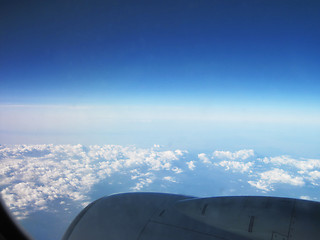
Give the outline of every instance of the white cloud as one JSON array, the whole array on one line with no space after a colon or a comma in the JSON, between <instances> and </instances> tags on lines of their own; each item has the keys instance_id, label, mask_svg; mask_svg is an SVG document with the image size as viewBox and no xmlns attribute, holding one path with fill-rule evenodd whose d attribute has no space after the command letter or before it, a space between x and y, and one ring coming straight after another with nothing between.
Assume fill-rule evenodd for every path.
<instances>
[{"instance_id":1,"label":"white cloud","mask_svg":"<svg viewBox=\"0 0 320 240\"><path fill-rule=\"evenodd\" d=\"M198 158L205 163L211 163L211 162L208 157L207 157L205 153L200 153L199 155L198 153Z\"/></svg>"},{"instance_id":2,"label":"white cloud","mask_svg":"<svg viewBox=\"0 0 320 240\"><path fill-rule=\"evenodd\" d=\"M305 183L303 178L299 176L292 176L288 173L282 169L275 168L275 169L263 172L258 174L261 178L257 181L248 181L249 184L259 189L266 191L274 190L273 185L277 183L281 183L288 184L295 186L303 186Z\"/></svg>"},{"instance_id":3,"label":"white cloud","mask_svg":"<svg viewBox=\"0 0 320 240\"><path fill-rule=\"evenodd\" d=\"M144 179L140 179L138 183L135 183L137 184L133 187L131 189L135 191L139 191L145 187L146 186L150 185L153 181L151 178L148 178Z\"/></svg>"},{"instance_id":4,"label":"white cloud","mask_svg":"<svg viewBox=\"0 0 320 240\"><path fill-rule=\"evenodd\" d=\"M300 199L307 200L311 200L311 197L307 196L300 196Z\"/></svg>"},{"instance_id":5,"label":"white cloud","mask_svg":"<svg viewBox=\"0 0 320 240\"><path fill-rule=\"evenodd\" d=\"M226 170L231 170L235 172L239 172L243 173L249 171L250 169L254 164L253 162L249 162L245 163L236 161L223 161L214 164L217 166L225 167Z\"/></svg>"},{"instance_id":6,"label":"white cloud","mask_svg":"<svg viewBox=\"0 0 320 240\"><path fill-rule=\"evenodd\" d=\"M232 160L239 159L244 160L254 156L254 151L250 149L251 150L243 149L245 150L240 150L235 152L225 151L214 151L212 155L212 159L227 159Z\"/></svg>"},{"instance_id":7,"label":"white cloud","mask_svg":"<svg viewBox=\"0 0 320 240\"><path fill-rule=\"evenodd\" d=\"M88 193L94 185L103 179L110 177L115 173L128 174L130 175L134 185L131 190L140 190L144 187L150 185L156 177L155 172L160 171L166 171L172 173L181 173L182 170L173 164L186 153L182 150L168 151L160 151L159 149L149 148L143 149L132 146L126 147L114 145L97 146L97 145L87 147L80 145L16 145L14 146L0 146L0 176L1 194L6 203L15 215L19 218L24 218L32 211L47 209L50 202L57 200L64 203L66 199L77 201L81 204L88 201Z\"/></svg>"},{"instance_id":8,"label":"white cloud","mask_svg":"<svg viewBox=\"0 0 320 240\"><path fill-rule=\"evenodd\" d=\"M172 170L174 172L177 174L181 173L184 171L182 169L177 167L173 167Z\"/></svg>"},{"instance_id":9,"label":"white cloud","mask_svg":"<svg viewBox=\"0 0 320 240\"><path fill-rule=\"evenodd\" d=\"M202 153L198 154L199 161L186 161L187 150L164 150L154 146L150 148L137 148L133 146L106 145L102 146L95 145L86 147L82 145L49 145L28 145L0 146L0 184L2 196L14 214L20 218L27 217L30 212L40 210L50 211L51 202L64 205L70 201L75 201L81 205L91 201L88 196L93 187L103 179L108 179L109 184L122 184L113 179L113 175L122 176L120 181L130 185L126 189L136 191L143 190L158 180L163 180L163 184L170 182L180 183L179 179L189 172L188 169L193 171L198 170L202 177L211 176L213 168L219 168L243 174L241 178L242 183L248 182L248 184L262 191L271 191L276 189L280 183L300 187L307 184L316 186L320 184L320 159L297 159L285 156L257 158L253 150L241 150L233 152L227 151L215 151L209 155ZM226 181L232 180L232 174L229 172L218 177L224 177Z\"/></svg>"},{"instance_id":10,"label":"white cloud","mask_svg":"<svg viewBox=\"0 0 320 240\"><path fill-rule=\"evenodd\" d=\"M313 172L309 172L310 177L311 175L312 180L315 180L320 179L320 171L311 171Z\"/></svg>"},{"instance_id":11,"label":"white cloud","mask_svg":"<svg viewBox=\"0 0 320 240\"><path fill-rule=\"evenodd\" d=\"M208 157L204 153L198 154L198 158L208 165L213 164L214 166L218 166L223 167L227 170L231 170L234 172L242 172L240 173L251 171L250 169L254 166L254 161L246 162L249 158L254 156L254 152L253 150L249 150L243 149L245 150L240 150L235 152L225 151L215 151L213 152L211 157L214 161L215 162L210 161ZM216 160L220 160L219 162Z\"/></svg>"},{"instance_id":12,"label":"white cloud","mask_svg":"<svg viewBox=\"0 0 320 240\"><path fill-rule=\"evenodd\" d=\"M164 180L176 183L176 181L173 177L169 176L165 176L164 178L163 176L163 180Z\"/></svg>"},{"instance_id":13,"label":"white cloud","mask_svg":"<svg viewBox=\"0 0 320 240\"><path fill-rule=\"evenodd\" d=\"M187 165L190 170L194 170L196 166L195 167L194 161L193 161L186 162Z\"/></svg>"},{"instance_id":14,"label":"white cloud","mask_svg":"<svg viewBox=\"0 0 320 240\"><path fill-rule=\"evenodd\" d=\"M176 155L181 156L182 156L186 153L188 153L188 151L184 150L183 150L178 149L174 151Z\"/></svg>"},{"instance_id":15,"label":"white cloud","mask_svg":"<svg viewBox=\"0 0 320 240\"><path fill-rule=\"evenodd\" d=\"M211 158L211 162L205 153L198 154L198 157L202 162L211 166L215 166L222 167L233 172L245 173L249 171L250 175L245 176L249 178L248 183L252 186L264 191L274 190L275 184L287 184L295 186L302 186L308 181L312 184L317 186L320 185L320 159L307 159L303 158L297 159L285 155L273 157L255 158L255 154L253 150L247 150L245 149L234 152L226 151L214 151Z\"/></svg>"},{"instance_id":16,"label":"white cloud","mask_svg":"<svg viewBox=\"0 0 320 240\"><path fill-rule=\"evenodd\" d=\"M308 172L308 176L306 178L311 181L312 184L318 186L320 185L320 181L319 183L320 177L320 171L316 170L314 171Z\"/></svg>"},{"instance_id":17,"label":"white cloud","mask_svg":"<svg viewBox=\"0 0 320 240\"><path fill-rule=\"evenodd\" d=\"M271 164L280 166L283 165L287 165L292 166L301 170L302 171L308 171L316 168L320 168L320 159L295 159L288 156L279 156L275 157L269 157L271 158L266 157L262 159L258 159L265 163L271 163Z\"/></svg>"}]
</instances>

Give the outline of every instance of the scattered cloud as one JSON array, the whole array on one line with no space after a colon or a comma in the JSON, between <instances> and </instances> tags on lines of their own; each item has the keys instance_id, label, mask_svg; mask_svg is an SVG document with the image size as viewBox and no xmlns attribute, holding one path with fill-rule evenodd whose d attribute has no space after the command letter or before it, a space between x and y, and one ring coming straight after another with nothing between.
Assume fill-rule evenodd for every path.
<instances>
[{"instance_id":1,"label":"scattered cloud","mask_svg":"<svg viewBox=\"0 0 320 240\"><path fill-rule=\"evenodd\" d=\"M138 180L140 181L138 182L137 182L135 186L131 188L132 190L139 191L145 187L146 186L150 185L153 181L151 178L142 178Z\"/></svg>"},{"instance_id":2,"label":"scattered cloud","mask_svg":"<svg viewBox=\"0 0 320 240\"><path fill-rule=\"evenodd\" d=\"M303 186L305 183L303 177L297 176L292 176L287 172L281 169L276 168L272 170L259 173L260 179L257 181L248 181L249 184L257 188L265 191L269 191L274 189L272 184L280 183L287 184L295 186Z\"/></svg>"},{"instance_id":3,"label":"scattered cloud","mask_svg":"<svg viewBox=\"0 0 320 240\"><path fill-rule=\"evenodd\" d=\"M306 178L311 181L312 184L317 186L320 185L320 183L318 182L320 179L320 171L316 170L314 171L313 171L306 173L309 175Z\"/></svg>"},{"instance_id":4,"label":"scattered cloud","mask_svg":"<svg viewBox=\"0 0 320 240\"><path fill-rule=\"evenodd\" d=\"M198 153L198 158L204 163L211 163L211 162L205 153L200 153L199 155Z\"/></svg>"},{"instance_id":5,"label":"scattered cloud","mask_svg":"<svg viewBox=\"0 0 320 240\"><path fill-rule=\"evenodd\" d=\"M232 160L239 159L244 160L254 156L254 151L250 149L251 150L243 149L245 150L240 150L235 152L225 151L214 151L212 155L212 159L227 159Z\"/></svg>"},{"instance_id":6,"label":"scattered cloud","mask_svg":"<svg viewBox=\"0 0 320 240\"><path fill-rule=\"evenodd\" d=\"M249 162L245 163L237 161L226 161L226 160L214 164L217 166L225 167L226 170L232 170L234 172L242 172L240 173L249 172L247 171L253 172L249 169L255 164L253 162Z\"/></svg>"},{"instance_id":7,"label":"scattered cloud","mask_svg":"<svg viewBox=\"0 0 320 240\"><path fill-rule=\"evenodd\" d=\"M194 170L196 166L195 167L194 161L190 161L185 163L187 164L187 165L189 169L193 171Z\"/></svg>"},{"instance_id":8,"label":"scattered cloud","mask_svg":"<svg viewBox=\"0 0 320 240\"><path fill-rule=\"evenodd\" d=\"M246 176L249 178L248 183L252 186L263 191L273 191L276 184L286 184L299 187L303 186L308 182L317 187L320 183L320 159L308 159L302 158L296 159L285 155L273 157L267 157L261 158L257 157L253 150L240 150L235 152L225 151L214 151L211 156L208 157L205 153L198 154L198 158L205 164L212 167L213 166L222 167L227 171L231 170L232 172L239 173L250 173Z\"/></svg>"},{"instance_id":9,"label":"scattered cloud","mask_svg":"<svg viewBox=\"0 0 320 240\"><path fill-rule=\"evenodd\" d=\"M214 151L211 156L212 161L211 159L210 161L209 159L205 153L198 154L198 158L204 163L210 165L212 164L216 166L220 166L225 168L227 170L231 170L234 172L241 172L241 173L250 171L250 168L255 164L252 162L245 162L249 159L254 156L254 151L250 149L250 150L243 149L245 150L240 150L235 152L225 151Z\"/></svg>"},{"instance_id":10,"label":"scattered cloud","mask_svg":"<svg viewBox=\"0 0 320 240\"><path fill-rule=\"evenodd\" d=\"M150 148L139 148L132 146L106 145L102 146L94 145L90 146L76 145L59 145L45 144L43 145L26 145L0 146L0 189L2 197L13 213L20 219L25 218L33 211L50 211L50 204L55 203L63 208L68 208L68 202L73 201L82 206L91 201L89 192L102 180L112 184L125 184L128 191L139 191L144 190L151 185L163 181L160 185L165 187L167 182L188 184L186 180L190 171L198 171L190 181L197 181L200 177L204 182L207 176L211 176L214 169L223 169L229 173L223 175L223 171L218 171L219 176L230 182L234 181L230 172L235 173L241 188L246 188L245 184L261 192L275 191L281 185L288 185L294 187L310 186L314 187L320 185L320 159L293 158L285 155L273 157L260 157L251 149L246 149L233 152L227 151L215 151L210 154L204 153L197 154L199 161L187 160L188 151L178 149L174 150L166 150L158 145ZM301 192L295 197L307 198L306 193Z\"/></svg>"},{"instance_id":11,"label":"scattered cloud","mask_svg":"<svg viewBox=\"0 0 320 240\"><path fill-rule=\"evenodd\" d=\"M186 153L182 150L168 151L162 151L158 149L150 148L143 149L132 146L126 147L115 145L96 146L98 145L86 147L82 145L17 145L15 146L0 146L0 176L1 194L7 205L18 218L24 218L32 211L48 209L48 203L57 200L62 204L68 199L82 203L88 201L88 193L94 185L116 173L125 174L129 174L133 185L130 189L138 191L152 183L156 177L155 172L162 171L181 174L182 170L173 164Z\"/></svg>"},{"instance_id":12,"label":"scattered cloud","mask_svg":"<svg viewBox=\"0 0 320 240\"><path fill-rule=\"evenodd\" d=\"M173 167L171 170L176 173L178 174L183 172L183 170L182 169L177 167Z\"/></svg>"},{"instance_id":13,"label":"scattered cloud","mask_svg":"<svg viewBox=\"0 0 320 240\"><path fill-rule=\"evenodd\" d=\"M163 176L163 180L164 180L176 183L176 181L173 177L169 176L165 176L164 178Z\"/></svg>"},{"instance_id":14,"label":"scattered cloud","mask_svg":"<svg viewBox=\"0 0 320 240\"><path fill-rule=\"evenodd\" d=\"M262 159L258 159L265 163L270 163L278 166L285 165L294 167L300 170L305 172L306 171L312 170L316 168L320 168L320 159L296 159L292 158L289 156L279 156L275 157L269 157L271 158L266 157Z\"/></svg>"}]
</instances>

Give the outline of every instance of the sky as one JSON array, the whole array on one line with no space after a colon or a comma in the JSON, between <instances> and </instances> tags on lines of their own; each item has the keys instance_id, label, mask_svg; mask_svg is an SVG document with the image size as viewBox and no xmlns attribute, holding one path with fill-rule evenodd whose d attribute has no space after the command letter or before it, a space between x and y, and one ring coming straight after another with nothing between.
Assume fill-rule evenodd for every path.
<instances>
[{"instance_id":1,"label":"sky","mask_svg":"<svg viewBox=\"0 0 320 240\"><path fill-rule=\"evenodd\" d=\"M252 147L265 152L301 154L318 155L320 127L320 83L319 78L320 49L318 45L320 38L320 3L315 1L138 1L80 1L27 2L21 1L2 1L0 12L0 75L0 143L5 144L136 144L142 146L151 146L155 144L183 146L199 149L218 148L233 150Z\"/></svg>"},{"instance_id":2,"label":"sky","mask_svg":"<svg viewBox=\"0 0 320 240\"><path fill-rule=\"evenodd\" d=\"M115 104L199 104L199 105L245 103L254 105L283 103L288 105L301 104L319 107L319 37L319 1L191 1L136 1L59 1L45 2L3 1L1 9L1 99L1 103L16 104Z\"/></svg>"}]
</instances>

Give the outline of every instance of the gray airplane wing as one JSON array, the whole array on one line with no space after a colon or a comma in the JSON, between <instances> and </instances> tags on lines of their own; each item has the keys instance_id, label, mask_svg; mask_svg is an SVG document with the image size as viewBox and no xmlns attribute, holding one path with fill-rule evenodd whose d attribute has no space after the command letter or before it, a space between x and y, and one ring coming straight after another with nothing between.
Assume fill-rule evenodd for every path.
<instances>
[{"instance_id":1,"label":"gray airplane wing","mask_svg":"<svg viewBox=\"0 0 320 240\"><path fill-rule=\"evenodd\" d=\"M250 239L265 240L318 240L320 235L320 203L309 201L285 198L263 197L231 197L197 198L180 195L153 193L125 193L102 198L90 204L79 214L69 227L62 240L100 239L121 240L189 240L193 239L202 240L246 240Z\"/></svg>"}]
</instances>

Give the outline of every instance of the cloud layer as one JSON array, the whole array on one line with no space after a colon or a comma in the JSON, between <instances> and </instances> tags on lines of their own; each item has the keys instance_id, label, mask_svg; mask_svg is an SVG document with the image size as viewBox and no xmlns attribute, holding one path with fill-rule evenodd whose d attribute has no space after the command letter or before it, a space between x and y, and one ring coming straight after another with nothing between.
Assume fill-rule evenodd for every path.
<instances>
[{"instance_id":1,"label":"cloud layer","mask_svg":"<svg viewBox=\"0 0 320 240\"><path fill-rule=\"evenodd\" d=\"M294 186L304 186L307 182L315 186L319 186L320 182L320 159L307 159L303 158L295 159L285 155L281 156L260 158L256 156L253 150L241 150L236 152L224 151L215 151L210 155L203 153L198 154L198 159L209 166L215 166L222 167L227 171L231 171L235 173L246 173L251 180L247 182L252 186L266 192L274 190L274 186L277 184L288 184Z\"/></svg>"},{"instance_id":2,"label":"cloud layer","mask_svg":"<svg viewBox=\"0 0 320 240\"><path fill-rule=\"evenodd\" d=\"M186 153L180 150L170 151L162 151L157 148L143 149L139 149L133 146L126 147L113 145L99 146L91 146L87 147L80 145L16 145L18 146L6 147L2 146L0 149L0 183L2 187L1 193L6 203L15 215L19 218L25 217L29 214L31 206L32 211L42 210L46 210L49 201L62 201L68 199L82 203L87 204L88 199L87 194L93 186L103 179L109 178L116 173L129 174L132 180L131 187L132 190L141 190L143 187L152 183L155 178L155 172L160 171L165 171L169 174L176 174L183 171L173 164ZM164 181L173 181L173 177L166 177Z\"/></svg>"},{"instance_id":3,"label":"cloud layer","mask_svg":"<svg viewBox=\"0 0 320 240\"><path fill-rule=\"evenodd\" d=\"M178 149L172 150L163 149L159 144L149 148L139 148L132 146L106 145L102 146L64 145L26 145L0 146L0 183L1 195L13 213L20 219L26 218L30 213L38 211L50 211L50 204L65 206L68 201L83 206L94 199L90 199L90 193L95 186L100 183L117 184L115 190L122 184L122 191L142 191L149 190L177 192L187 194L208 194L208 188L212 189L211 180L215 181L214 189L225 188L230 190L228 194L243 194L240 188L252 190L246 192L251 194L256 192L264 194L274 191L281 187L305 188L310 187L317 188L320 183L320 159L293 158L288 156L260 157L252 150L245 149L233 152L227 151L215 151L211 153L199 153L195 157L187 151ZM315 196L307 196L306 192L301 193L297 192L296 197L316 200ZM229 184L237 180L241 185L233 186ZM195 189L188 186L201 186ZM207 189L203 186L209 184Z\"/></svg>"}]
</instances>

